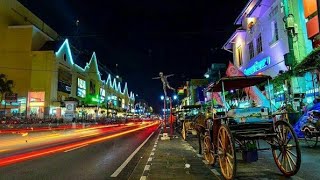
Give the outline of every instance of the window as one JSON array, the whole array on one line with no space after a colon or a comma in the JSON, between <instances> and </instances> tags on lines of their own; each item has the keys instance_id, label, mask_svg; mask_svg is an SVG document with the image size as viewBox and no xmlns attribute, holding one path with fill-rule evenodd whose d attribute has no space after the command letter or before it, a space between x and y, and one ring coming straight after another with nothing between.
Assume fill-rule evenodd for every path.
<instances>
[{"instance_id":1,"label":"window","mask_svg":"<svg viewBox=\"0 0 320 180\"><path fill-rule=\"evenodd\" d=\"M239 65L240 66L242 66L243 63L242 58L242 51L241 46L238 46L236 52L237 57Z\"/></svg>"},{"instance_id":2,"label":"window","mask_svg":"<svg viewBox=\"0 0 320 180\"><path fill-rule=\"evenodd\" d=\"M257 53L260 54L258 53L262 52L262 38L260 33L257 39Z\"/></svg>"},{"instance_id":3,"label":"window","mask_svg":"<svg viewBox=\"0 0 320 180\"><path fill-rule=\"evenodd\" d=\"M249 56L251 60L254 56L254 49L252 40L249 44Z\"/></svg>"},{"instance_id":4,"label":"window","mask_svg":"<svg viewBox=\"0 0 320 180\"><path fill-rule=\"evenodd\" d=\"M279 40L278 27L277 21L273 21L271 24L272 32L272 40L270 44L272 44L277 41Z\"/></svg>"},{"instance_id":5,"label":"window","mask_svg":"<svg viewBox=\"0 0 320 180\"><path fill-rule=\"evenodd\" d=\"M276 41L279 39L278 28L277 22L275 20L273 24L274 24L274 32L275 34L274 33Z\"/></svg>"}]
</instances>

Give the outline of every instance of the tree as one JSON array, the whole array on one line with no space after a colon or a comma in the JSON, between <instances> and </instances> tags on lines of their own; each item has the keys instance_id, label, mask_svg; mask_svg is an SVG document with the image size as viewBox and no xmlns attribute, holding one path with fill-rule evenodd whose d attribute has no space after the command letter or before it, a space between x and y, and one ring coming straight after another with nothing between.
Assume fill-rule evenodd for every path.
<instances>
[{"instance_id":1,"label":"tree","mask_svg":"<svg viewBox=\"0 0 320 180\"><path fill-rule=\"evenodd\" d=\"M6 93L12 93L12 89L11 89L13 86L13 80L8 80L6 75L4 74L0 74L0 97L1 95L0 100L0 108L2 104L3 103L1 103L4 98Z\"/></svg>"}]
</instances>

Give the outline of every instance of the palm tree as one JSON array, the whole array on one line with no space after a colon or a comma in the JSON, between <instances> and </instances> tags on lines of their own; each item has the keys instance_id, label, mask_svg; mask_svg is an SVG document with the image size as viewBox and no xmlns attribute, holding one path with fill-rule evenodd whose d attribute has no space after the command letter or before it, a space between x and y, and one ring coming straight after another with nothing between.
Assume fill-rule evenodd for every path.
<instances>
[{"instance_id":1,"label":"palm tree","mask_svg":"<svg viewBox=\"0 0 320 180\"><path fill-rule=\"evenodd\" d=\"M2 100L4 99L6 93L12 93L12 89L11 89L13 86L13 80L8 80L5 74L0 74L0 108L2 104Z\"/></svg>"}]
</instances>

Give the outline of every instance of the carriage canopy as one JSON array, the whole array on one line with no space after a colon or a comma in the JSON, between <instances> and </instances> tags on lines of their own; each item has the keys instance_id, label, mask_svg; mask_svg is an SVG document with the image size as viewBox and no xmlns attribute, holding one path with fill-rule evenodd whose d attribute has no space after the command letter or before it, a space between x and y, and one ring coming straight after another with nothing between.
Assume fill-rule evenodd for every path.
<instances>
[{"instance_id":1,"label":"carriage canopy","mask_svg":"<svg viewBox=\"0 0 320 180\"><path fill-rule=\"evenodd\" d=\"M264 82L268 80L273 79L269 76L265 75L254 75L252 76L243 76L225 77L221 78L216 84L210 84L206 89L207 92L222 92L223 90L227 91L236 89L240 89L256 85Z\"/></svg>"}]
</instances>

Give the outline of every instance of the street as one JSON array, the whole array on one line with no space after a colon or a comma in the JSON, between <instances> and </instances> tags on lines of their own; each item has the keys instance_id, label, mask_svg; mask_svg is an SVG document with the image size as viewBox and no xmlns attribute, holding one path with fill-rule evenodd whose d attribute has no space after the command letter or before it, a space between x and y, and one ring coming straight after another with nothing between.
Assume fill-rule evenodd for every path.
<instances>
[{"instance_id":1,"label":"street","mask_svg":"<svg viewBox=\"0 0 320 180\"><path fill-rule=\"evenodd\" d=\"M112 127L102 128L102 133L86 138L81 134L82 138L77 138L67 139L62 142L54 139L50 145L47 143L42 144L38 142L42 146L36 145L30 145L22 149L21 150L21 145L16 145L20 148L18 150L6 151L0 152L0 175L0 179L108 179L126 160L157 128L159 124L145 124L141 125L132 125L132 127ZM126 166L126 170L120 173L115 177L127 179L135 165L138 159L133 158L131 162ZM24 157L28 157L26 161L10 164L12 163L4 164L10 160L17 158L21 158L20 154L24 154ZM40 154L52 151L58 149L60 150L42 156ZM121 136L116 134L130 132ZM34 157L29 158L31 152ZM74 146L69 146L72 144L78 144ZM68 130L66 133L71 133ZM2 143L0 146L5 146ZM38 159L37 155L41 156ZM4 151L3 147L0 148ZM102 140L98 142L101 138Z\"/></svg>"}]
</instances>

